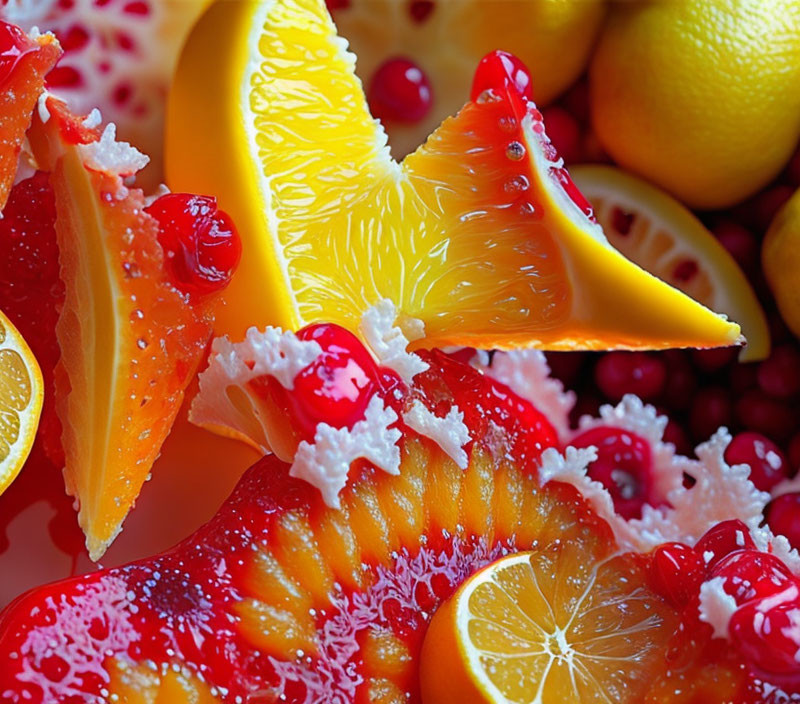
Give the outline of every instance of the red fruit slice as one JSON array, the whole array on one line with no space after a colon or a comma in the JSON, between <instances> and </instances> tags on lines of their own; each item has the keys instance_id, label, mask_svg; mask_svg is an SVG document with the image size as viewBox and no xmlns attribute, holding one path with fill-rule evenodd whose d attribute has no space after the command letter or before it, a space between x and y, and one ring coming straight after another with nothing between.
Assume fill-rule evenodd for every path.
<instances>
[{"instance_id":1,"label":"red fruit slice","mask_svg":"<svg viewBox=\"0 0 800 704\"><path fill-rule=\"evenodd\" d=\"M58 43L49 35L42 35L34 39L28 36L14 25L0 21L0 211L4 207L14 180L25 134L30 124L33 111L44 89L45 76L55 64L61 53Z\"/></svg>"},{"instance_id":2,"label":"red fruit slice","mask_svg":"<svg viewBox=\"0 0 800 704\"><path fill-rule=\"evenodd\" d=\"M211 701L212 695L231 702L420 702L417 675L419 649L432 612L469 574L510 550L543 549L559 540L587 545L588 553L601 560L615 549L607 526L595 518L574 488L555 483L541 490L536 479L536 459L522 463L513 449L518 434L533 431L496 404L497 385L478 372L437 352L423 356L431 369L416 376L412 391L427 402L461 406L472 437L469 466L463 471L431 441L406 430L401 446L401 472L393 476L362 461L350 467L350 480L340 494L341 510L329 508L316 488L289 476L289 467L272 455L254 465L218 516L190 540L161 557L40 589L17 601L0 619L0 702L85 701L108 699L182 702Z\"/></svg>"},{"instance_id":3,"label":"red fruit slice","mask_svg":"<svg viewBox=\"0 0 800 704\"><path fill-rule=\"evenodd\" d=\"M68 492L79 500L79 521L86 534L89 554L96 561L117 535L144 482L179 409L185 389L200 360L210 335L209 300L187 300L170 281L159 240L159 223L145 212L146 203L141 191L125 187L120 176L133 174L146 159L128 145L115 142L111 124L100 135L90 122L73 117L61 102L48 99L49 120L35 124L30 138L38 161L49 168L57 211L56 230L66 296L56 332L62 356L56 374L58 412L64 428L65 476Z\"/></svg>"}]
</instances>

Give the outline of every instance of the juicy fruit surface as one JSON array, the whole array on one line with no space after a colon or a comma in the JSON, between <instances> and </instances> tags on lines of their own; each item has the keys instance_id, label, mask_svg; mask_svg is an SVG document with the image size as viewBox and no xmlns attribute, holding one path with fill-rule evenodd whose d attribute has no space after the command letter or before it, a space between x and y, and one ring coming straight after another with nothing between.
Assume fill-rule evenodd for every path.
<instances>
[{"instance_id":1,"label":"juicy fruit surface","mask_svg":"<svg viewBox=\"0 0 800 704\"><path fill-rule=\"evenodd\" d=\"M168 121L168 178L172 188L215 193L245 234L248 254L227 295L230 302L220 328L239 339L249 325L275 324L289 330L323 318L354 329L367 308L385 297L395 302L403 314L425 321L429 345L480 343L484 346L532 345L547 348L642 347L695 344L704 346L734 342L737 330L633 266L605 243L545 135L539 112L505 80L476 96L400 166L389 158L382 133L370 116L353 65L320 1L282 0L256 6L223 2L213 7L195 29L180 63ZM229 49L221 62L205 50L212 35ZM254 298L248 292L268 281L272 295ZM333 265L320 266L319 251L328 252ZM205 103L223 96L223 112ZM287 56L293 61L291 73L285 70ZM198 139L210 147L196 150ZM624 303L626 317L615 314Z\"/></svg>"},{"instance_id":2,"label":"juicy fruit surface","mask_svg":"<svg viewBox=\"0 0 800 704\"><path fill-rule=\"evenodd\" d=\"M425 641L421 676L425 701L445 703L462 701L509 702L639 702L648 688L674 624L674 610L646 586L645 572L634 555L612 556L613 546L592 539L575 542L558 542L538 550L505 556L471 577L434 616Z\"/></svg>"},{"instance_id":3,"label":"juicy fruit surface","mask_svg":"<svg viewBox=\"0 0 800 704\"><path fill-rule=\"evenodd\" d=\"M797 191L776 216L767 233L762 250L762 261L765 274L785 322L796 335L800 335L800 295L793 284L800 261L800 191Z\"/></svg>"},{"instance_id":4,"label":"juicy fruit surface","mask_svg":"<svg viewBox=\"0 0 800 704\"><path fill-rule=\"evenodd\" d=\"M175 702L260 696L259 701L373 701L419 701L417 670L422 639L431 613L468 575L507 552L523 548L543 550L563 540L606 555L613 543L608 527L594 517L576 491L562 484L540 488L535 475L536 457L521 465L507 443L531 430L496 404L506 391L468 367L435 352L425 357L432 369L418 376L418 390L442 404L473 402L469 422L474 439L469 467L462 471L430 441L408 435L402 448L402 472L394 477L361 462L351 469L351 480L341 494L341 511L328 508L315 488L288 475L288 467L272 455L254 465L219 515L193 538L161 557L40 589L17 601L0 619L0 702L44 701L75 696L92 702L114 694L129 702L154 692ZM492 422L503 424L504 433L491 432Z\"/></svg>"},{"instance_id":5,"label":"juicy fruit surface","mask_svg":"<svg viewBox=\"0 0 800 704\"><path fill-rule=\"evenodd\" d=\"M31 450L36 434L43 402L43 379L36 360L26 342L6 316L0 311L0 419L0 492L4 491L16 477Z\"/></svg>"},{"instance_id":6,"label":"juicy fruit surface","mask_svg":"<svg viewBox=\"0 0 800 704\"><path fill-rule=\"evenodd\" d=\"M520 57L536 77L535 96L537 103L545 105L572 83L585 66L605 13L605 3L597 0L570 2L509 0L499 3L467 1L451 2L447 0L407 2L403 0L354 0L343 3L327 2L341 35L347 39L358 58L357 71L370 90L370 104L374 115L382 120L388 133L392 152L398 159L415 150L442 121L460 109L469 90L475 65L488 52L501 48ZM403 110L398 113L380 115L372 98L373 91L390 96L393 103L407 105L414 101L404 97L403 85L386 81L385 69L399 57L409 58L429 83L431 92L428 110L423 114Z\"/></svg>"},{"instance_id":7,"label":"juicy fruit surface","mask_svg":"<svg viewBox=\"0 0 800 704\"><path fill-rule=\"evenodd\" d=\"M61 420L67 490L80 501L79 521L86 535L88 552L96 560L120 530L121 523L132 506L170 428L211 332L207 310L191 306L175 288L165 270L164 256L158 241L158 222L144 212L145 204L142 191L124 188L117 174L87 168L81 148L102 143L99 137L57 103L50 100L51 120L36 127L34 145L49 169L57 213L56 228L61 278L65 287L63 310L55 329L61 353L55 376L58 414Z\"/></svg>"},{"instance_id":8,"label":"juicy fruit surface","mask_svg":"<svg viewBox=\"0 0 800 704\"><path fill-rule=\"evenodd\" d=\"M4 208L16 174L25 132L30 125L32 112L43 89L45 76L59 58L60 50L50 37L44 37L38 43L27 36L16 26L0 21L0 119L0 209Z\"/></svg>"},{"instance_id":9,"label":"juicy fruit surface","mask_svg":"<svg viewBox=\"0 0 800 704\"><path fill-rule=\"evenodd\" d=\"M741 356L742 362L762 359L769 354L769 333L766 319L752 287L730 254L690 211L665 193L641 180L612 166L575 166L571 172L576 183L592 205L596 217L611 244L633 262L715 311L723 313L740 324L748 343Z\"/></svg>"},{"instance_id":10,"label":"juicy fruit surface","mask_svg":"<svg viewBox=\"0 0 800 704\"><path fill-rule=\"evenodd\" d=\"M787 162L800 136L800 97L785 92L786 81L797 81L800 74L800 8L790 0L748 3L695 0L677 3L624 3L613 7L590 64L592 123L602 144L618 164L649 179L694 208L717 208L733 205L765 186Z\"/></svg>"},{"instance_id":11,"label":"juicy fruit surface","mask_svg":"<svg viewBox=\"0 0 800 704\"><path fill-rule=\"evenodd\" d=\"M153 187L162 179L162 141L165 99L181 45L193 23L208 4L209 0L102 0L62 0L54 2L27 2L23 0L9 0L0 6L0 17L16 24L28 32L36 25L42 32L52 31L60 42L64 53L56 68L47 76L47 86L56 95L65 100L76 113L85 114L98 107L105 119L116 122L121 137L134 143L151 156L152 162L143 174L147 184Z\"/></svg>"}]
</instances>

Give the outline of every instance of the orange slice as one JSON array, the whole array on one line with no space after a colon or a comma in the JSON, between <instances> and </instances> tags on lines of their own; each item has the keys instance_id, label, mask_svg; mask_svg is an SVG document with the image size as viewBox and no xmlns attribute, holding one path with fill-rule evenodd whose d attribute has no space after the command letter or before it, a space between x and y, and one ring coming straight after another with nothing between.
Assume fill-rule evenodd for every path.
<instances>
[{"instance_id":1,"label":"orange slice","mask_svg":"<svg viewBox=\"0 0 800 704\"><path fill-rule=\"evenodd\" d=\"M102 133L68 112L63 103L52 98L47 100L48 122L35 119L30 138L37 161L49 170L56 203L56 230L65 295L64 309L55 328L62 356L56 371L56 405L63 428L62 440L66 461L64 473L68 493L79 501L79 520L90 556L97 561L117 536L144 483L179 410L185 390L201 358L212 329L204 306L195 306L174 288L164 267L164 255L158 240L158 222L144 211L145 201L142 191L124 186L122 177L131 175L147 160L127 144L115 142L109 124Z\"/></svg>"},{"instance_id":2,"label":"orange slice","mask_svg":"<svg viewBox=\"0 0 800 704\"><path fill-rule=\"evenodd\" d=\"M527 702L537 704L642 702L674 626L672 610L646 586L646 575L634 556L604 557L598 554L597 547L574 541L560 541L540 551L516 553L500 559L469 578L445 605L435 613L423 644L420 676L424 701L442 704Z\"/></svg>"},{"instance_id":3,"label":"orange slice","mask_svg":"<svg viewBox=\"0 0 800 704\"><path fill-rule=\"evenodd\" d=\"M770 346L769 331L764 313L749 282L732 256L687 208L671 196L644 181L617 168L601 165L584 165L570 168L575 182L593 206L596 217L611 244L629 259L656 276L712 309L738 322L748 344L741 352L740 361L754 361L768 357Z\"/></svg>"},{"instance_id":4,"label":"orange slice","mask_svg":"<svg viewBox=\"0 0 800 704\"><path fill-rule=\"evenodd\" d=\"M241 339L249 326L276 325L289 330L324 319L356 330L365 310L382 299L392 299L401 315L421 319L426 327L425 345L457 344L490 347L536 346L545 349L644 348L729 345L738 339L739 329L632 264L608 245L599 228L587 217L544 132L540 115L509 79L494 75L491 59L479 76L475 98L400 165L390 158L381 127L370 116L352 57L337 34L322 0L273 0L260 3L221 2L212 6L193 31L181 59L168 106L166 160L169 185L172 189L214 194L242 231L245 256L230 289L218 330Z\"/></svg>"},{"instance_id":5,"label":"orange slice","mask_svg":"<svg viewBox=\"0 0 800 704\"><path fill-rule=\"evenodd\" d=\"M43 402L43 379L37 362L26 342L5 315L0 311L0 494L4 491L17 476L30 452L36 435Z\"/></svg>"}]
</instances>

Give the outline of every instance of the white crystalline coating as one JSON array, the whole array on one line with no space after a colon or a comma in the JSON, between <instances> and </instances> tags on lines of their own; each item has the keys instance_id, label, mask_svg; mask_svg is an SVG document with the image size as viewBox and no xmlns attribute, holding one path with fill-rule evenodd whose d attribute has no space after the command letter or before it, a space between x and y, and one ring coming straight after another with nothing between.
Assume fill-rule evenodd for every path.
<instances>
[{"instance_id":1,"label":"white crystalline coating","mask_svg":"<svg viewBox=\"0 0 800 704\"><path fill-rule=\"evenodd\" d=\"M375 394L369 402L364 419L355 423L352 428L335 428L323 423L317 426L313 443L301 442L290 470L290 475L304 480L319 489L326 504L332 508L340 509L339 493L346 486L350 465L357 459L366 459L389 474L398 475L400 470L400 451L397 444L401 436L400 430L389 427L398 421L397 415L390 407L386 407L379 396Z\"/></svg>"},{"instance_id":2,"label":"white crystalline coating","mask_svg":"<svg viewBox=\"0 0 800 704\"><path fill-rule=\"evenodd\" d=\"M699 616L700 620L711 625L713 629L713 637L727 640L730 620L737 608L736 600L724 591L725 579L721 577L716 577L703 583L700 588L699 601Z\"/></svg>"},{"instance_id":3,"label":"white crystalline coating","mask_svg":"<svg viewBox=\"0 0 800 704\"><path fill-rule=\"evenodd\" d=\"M116 125L108 122L99 141L77 146L86 167L91 169L121 176L128 176L134 174L146 166L149 162L149 157L143 154L126 142L116 140Z\"/></svg>"},{"instance_id":4,"label":"white crystalline coating","mask_svg":"<svg viewBox=\"0 0 800 704\"><path fill-rule=\"evenodd\" d=\"M249 382L258 376L268 375L274 377L284 388L292 389L294 380L298 373L316 360L323 350L316 341L302 341L293 333L270 327L260 332L255 327L248 329L244 342L232 343L225 337L213 340L208 367L199 376L199 392L192 402L189 417L193 423L212 429L226 431L267 453L271 451L270 433L275 430L261 412L261 403L249 387Z\"/></svg>"},{"instance_id":5,"label":"white crystalline coating","mask_svg":"<svg viewBox=\"0 0 800 704\"><path fill-rule=\"evenodd\" d=\"M88 129L93 129L99 126L102 122L102 116L100 110L94 107L82 122L82 126Z\"/></svg>"},{"instance_id":6,"label":"white crystalline coating","mask_svg":"<svg viewBox=\"0 0 800 704\"><path fill-rule=\"evenodd\" d=\"M429 365L416 355L407 351L409 340L407 334L414 335L416 340L425 334L421 321L410 321L405 326L405 331L400 327L395 325L397 318L396 306L388 299L383 299L364 314L360 327L365 340L381 365L392 369L397 372L405 383L410 385L416 375L427 370Z\"/></svg>"},{"instance_id":7,"label":"white crystalline coating","mask_svg":"<svg viewBox=\"0 0 800 704\"><path fill-rule=\"evenodd\" d=\"M42 123L46 124L49 120L51 116L50 112L47 106L47 101L49 94L45 89L39 96L37 102L37 110L38 116Z\"/></svg>"},{"instance_id":8,"label":"white crystalline coating","mask_svg":"<svg viewBox=\"0 0 800 704\"><path fill-rule=\"evenodd\" d=\"M785 564L793 574L800 576L800 553L794 548L791 545L785 536L773 534L768 525L764 525L755 530L751 529L751 533L755 544L759 550L773 554Z\"/></svg>"},{"instance_id":9,"label":"white crystalline coating","mask_svg":"<svg viewBox=\"0 0 800 704\"><path fill-rule=\"evenodd\" d=\"M494 354L489 365L489 356L485 353L476 355L471 362L473 366L491 378L507 386L518 395L533 404L535 408L544 413L556 429L562 440L568 438L569 428L569 415L575 403L576 395L571 391L565 391L562 383L550 376L550 371L545 355L539 350L529 349L503 352L499 351Z\"/></svg>"},{"instance_id":10,"label":"white crystalline coating","mask_svg":"<svg viewBox=\"0 0 800 704\"><path fill-rule=\"evenodd\" d=\"M663 442L663 435L668 422L668 417L659 415L653 406L644 404L636 395L626 394L617 406L603 405L599 411L599 419L584 415L579 421L579 427L575 435L581 434L595 428L609 426L622 429L639 436L648 441L651 449L651 458L653 465L653 499L657 502L664 502L670 493L682 487L684 473L690 473L694 466L692 461L675 453L673 444Z\"/></svg>"},{"instance_id":11,"label":"white crystalline coating","mask_svg":"<svg viewBox=\"0 0 800 704\"><path fill-rule=\"evenodd\" d=\"M414 400L409 410L403 413L403 420L411 429L422 435L431 439L462 469L466 469L468 465L468 456L463 447L470 442L471 438L469 431L464 422L464 413L455 406L451 407L446 416L442 418L437 416L432 412L419 400Z\"/></svg>"}]
</instances>

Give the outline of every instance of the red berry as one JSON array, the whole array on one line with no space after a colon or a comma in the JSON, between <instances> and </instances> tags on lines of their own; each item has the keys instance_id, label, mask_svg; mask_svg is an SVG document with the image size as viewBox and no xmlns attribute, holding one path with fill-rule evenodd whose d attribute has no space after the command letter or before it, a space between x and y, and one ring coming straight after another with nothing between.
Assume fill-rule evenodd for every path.
<instances>
[{"instance_id":1,"label":"red berry","mask_svg":"<svg viewBox=\"0 0 800 704\"><path fill-rule=\"evenodd\" d=\"M800 467L800 432L793 435L788 444L788 456L790 467L790 476L794 475Z\"/></svg>"},{"instance_id":2,"label":"red berry","mask_svg":"<svg viewBox=\"0 0 800 704\"><path fill-rule=\"evenodd\" d=\"M729 393L721 387L708 387L702 389L695 395L689 413L689 425L694 439L698 441L706 440L721 426L729 426L733 418L733 409Z\"/></svg>"},{"instance_id":3,"label":"red berry","mask_svg":"<svg viewBox=\"0 0 800 704\"><path fill-rule=\"evenodd\" d=\"M773 533L785 536L793 547L800 549L800 493L788 493L775 498L767 507L765 511L766 521Z\"/></svg>"},{"instance_id":4,"label":"red berry","mask_svg":"<svg viewBox=\"0 0 800 704\"><path fill-rule=\"evenodd\" d=\"M736 550L723 558L710 571L709 578L720 577L725 579L724 588L725 592L733 596L739 606L754 599L759 599L772 595L786 587L793 579L792 573L784 563L774 555L751 549Z\"/></svg>"},{"instance_id":5,"label":"red berry","mask_svg":"<svg viewBox=\"0 0 800 704\"><path fill-rule=\"evenodd\" d=\"M652 461L649 443L641 437L622 429L610 427L598 427L585 432L572 440L570 444L575 447L582 448L593 446L597 448L597 459L588 466L588 473L591 478L601 483L610 493L614 503L615 510L626 519L641 517L642 507L647 503L652 503Z\"/></svg>"},{"instance_id":6,"label":"red berry","mask_svg":"<svg viewBox=\"0 0 800 704\"><path fill-rule=\"evenodd\" d=\"M737 519L732 519L718 523L707 531L697 542L694 548L703 559L707 570L711 571L720 560L731 553L745 549L754 549L755 545L747 527L743 522Z\"/></svg>"},{"instance_id":7,"label":"red berry","mask_svg":"<svg viewBox=\"0 0 800 704\"><path fill-rule=\"evenodd\" d=\"M697 386L697 380L693 367L689 362L687 354L682 350L669 350L661 355L666 364L667 372L667 381L660 401L672 411L685 411L691 403Z\"/></svg>"},{"instance_id":8,"label":"red berry","mask_svg":"<svg viewBox=\"0 0 800 704\"><path fill-rule=\"evenodd\" d=\"M698 593L706 574L705 565L701 556L696 550L682 543L665 543L654 550L650 571L655 588L677 607L684 607L694 595Z\"/></svg>"},{"instance_id":9,"label":"red berry","mask_svg":"<svg viewBox=\"0 0 800 704\"><path fill-rule=\"evenodd\" d=\"M758 239L747 229L733 220L722 220L713 227L712 231L717 239L736 261L745 273L750 276L758 270L760 259L760 247Z\"/></svg>"},{"instance_id":10,"label":"red berry","mask_svg":"<svg viewBox=\"0 0 800 704\"><path fill-rule=\"evenodd\" d=\"M800 352L794 344L786 344L774 349L769 357L759 365L757 374L758 384L763 391L771 396L781 399L789 398L800 393Z\"/></svg>"},{"instance_id":11,"label":"red berry","mask_svg":"<svg viewBox=\"0 0 800 704\"><path fill-rule=\"evenodd\" d=\"M744 393L736 402L736 416L745 428L762 433L778 441L783 441L789 438L795 429L795 414L790 407L779 401L768 396L762 391L758 389L753 389Z\"/></svg>"},{"instance_id":12,"label":"red berry","mask_svg":"<svg viewBox=\"0 0 800 704\"><path fill-rule=\"evenodd\" d=\"M295 379L293 389L287 392L290 411L305 435L312 437L318 424L322 422L337 428L345 427L352 428L353 424L363 418L365 410L377 387L378 369L373 359L359 340L350 332L334 324L317 324L301 329L296 336L303 340L315 340L323 350L314 362L302 370Z\"/></svg>"},{"instance_id":13,"label":"red berry","mask_svg":"<svg viewBox=\"0 0 800 704\"><path fill-rule=\"evenodd\" d=\"M164 251L167 268L171 275L175 286L185 293L203 295L219 291L227 285L241 257L241 242L234 224L226 213L217 208L216 198L178 193L163 195L147 208L146 212L158 221L159 229L158 239Z\"/></svg>"},{"instance_id":14,"label":"red berry","mask_svg":"<svg viewBox=\"0 0 800 704\"><path fill-rule=\"evenodd\" d=\"M388 60L379 67L371 79L368 92L368 101L373 115L381 120L401 122L416 122L422 120L429 112L432 106L433 98L431 86L428 77L422 69L409 59L401 57L397 57Z\"/></svg>"},{"instance_id":15,"label":"red berry","mask_svg":"<svg viewBox=\"0 0 800 704\"><path fill-rule=\"evenodd\" d=\"M581 138L581 133L578 123L570 113L558 106L551 106L542 110L542 114L547 134L558 153L568 165L581 160L580 146Z\"/></svg>"},{"instance_id":16,"label":"red berry","mask_svg":"<svg viewBox=\"0 0 800 704\"><path fill-rule=\"evenodd\" d=\"M474 76L471 92L471 101L476 102L484 92L488 90L502 93L513 88L519 95L528 100L533 100L532 83L530 73L526 66L514 55L504 51L496 50L486 55L480 62Z\"/></svg>"},{"instance_id":17,"label":"red berry","mask_svg":"<svg viewBox=\"0 0 800 704\"><path fill-rule=\"evenodd\" d=\"M723 348L700 349L695 349L691 351L692 360L696 367L705 372L710 373L717 372L731 363L735 360L739 352L739 348L735 347L721 347Z\"/></svg>"},{"instance_id":18,"label":"red berry","mask_svg":"<svg viewBox=\"0 0 800 704\"><path fill-rule=\"evenodd\" d=\"M595 379L598 387L609 399L616 401L626 394L634 394L645 400L652 400L659 396L664 389L666 378L666 369L663 360L659 357L638 352L612 352L605 355L599 360L595 369Z\"/></svg>"},{"instance_id":19,"label":"red berry","mask_svg":"<svg viewBox=\"0 0 800 704\"><path fill-rule=\"evenodd\" d=\"M15 25L5 22L0 21L0 85L10 75L22 56L34 49L35 45L20 28Z\"/></svg>"},{"instance_id":20,"label":"red berry","mask_svg":"<svg viewBox=\"0 0 800 704\"><path fill-rule=\"evenodd\" d=\"M725 459L728 464L747 464L750 468L750 479L759 490L768 492L778 483L789 476L789 467L786 457L778 446L768 438L758 433L747 431L735 436L725 451Z\"/></svg>"},{"instance_id":21,"label":"red berry","mask_svg":"<svg viewBox=\"0 0 800 704\"><path fill-rule=\"evenodd\" d=\"M690 455L693 450L692 446L686 433L682 426L673 419L669 419L663 435L663 441L673 444L677 453L686 456Z\"/></svg>"}]
</instances>

